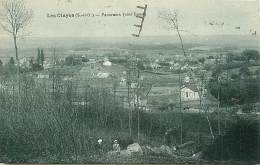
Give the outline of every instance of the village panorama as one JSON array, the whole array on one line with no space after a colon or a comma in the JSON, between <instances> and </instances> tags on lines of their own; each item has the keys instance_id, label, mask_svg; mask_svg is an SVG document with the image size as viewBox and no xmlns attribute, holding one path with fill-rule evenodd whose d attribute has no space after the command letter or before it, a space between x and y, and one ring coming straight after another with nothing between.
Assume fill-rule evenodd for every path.
<instances>
[{"instance_id":1,"label":"village panorama","mask_svg":"<svg viewBox=\"0 0 260 165\"><path fill-rule=\"evenodd\" d=\"M11 37L2 37L0 45L0 162L7 163L195 163L210 163L255 164L259 163L259 150L260 78L260 59L259 38L255 30L245 35L197 35L185 34L177 28L176 35L141 36L146 31L145 24L140 35L119 37L37 37L31 36L16 41L16 32L11 30ZM226 26L222 23L208 22L207 28L214 26ZM239 31L240 27L232 27ZM15 2L21 0L10 0Z\"/></svg>"}]
</instances>

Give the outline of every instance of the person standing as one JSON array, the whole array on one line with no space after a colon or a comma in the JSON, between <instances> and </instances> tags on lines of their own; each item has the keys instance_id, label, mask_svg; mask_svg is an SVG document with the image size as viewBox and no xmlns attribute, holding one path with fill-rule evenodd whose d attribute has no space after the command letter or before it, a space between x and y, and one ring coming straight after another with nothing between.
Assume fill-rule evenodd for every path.
<instances>
[{"instance_id":1,"label":"person standing","mask_svg":"<svg viewBox=\"0 0 260 165\"><path fill-rule=\"evenodd\" d=\"M103 141L101 137L99 137L97 143L97 150L99 155L103 154Z\"/></svg>"},{"instance_id":2,"label":"person standing","mask_svg":"<svg viewBox=\"0 0 260 165\"><path fill-rule=\"evenodd\" d=\"M118 140L114 140L113 146L111 147L113 147L113 151L114 151L118 153L120 152L120 146L118 142Z\"/></svg>"}]
</instances>

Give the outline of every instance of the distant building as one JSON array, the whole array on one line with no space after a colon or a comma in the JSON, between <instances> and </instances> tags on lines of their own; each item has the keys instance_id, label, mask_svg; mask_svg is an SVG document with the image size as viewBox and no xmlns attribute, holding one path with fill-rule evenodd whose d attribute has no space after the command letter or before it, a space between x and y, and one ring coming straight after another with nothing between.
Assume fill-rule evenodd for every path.
<instances>
[{"instance_id":1,"label":"distant building","mask_svg":"<svg viewBox=\"0 0 260 165\"><path fill-rule=\"evenodd\" d=\"M103 66L112 66L112 62L110 62L107 58L105 61L104 59Z\"/></svg>"},{"instance_id":2,"label":"distant building","mask_svg":"<svg viewBox=\"0 0 260 165\"><path fill-rule=\"evenodd\" d=\"M81 58L82 58L82 62L88 62L88 60L86 56L87 55L82 55Z\"/></svg>"},{"instance_id":3,"label":"distant building","mask_svg":"<svg viewBox=\"0 0 260 165\"><path fill-rule=\"evenodd\" d=\"M181 90L181 97L183 101L198 100L200 99L199 95L199 91L197 87L193 85L186 85L182 87Z\"/></svg>"},{"instance_id":4,"label":"distant building","mask_svg":"<svg viewBox=\"0 0 260 165\"><path fill-rule=\"evenodd\" d=\"M40 79L49 79L50 77L50 75L45 73L39 73L38 75L37 73L37 78Z\"/></svg>"},{"instance_id":5,"label":"distant building","mask_svg":"<svg viewBox=\"0 0 260 165\"><path fill-rule=\"evenodd\" d=\"M150 68L154 69L158 69L162 67L157 63L151 63L150 66Z\"/></svg>"},{"instance_id":6,"label":"distant building","mask_svg":"<svg viewBox=\"0 0 260 165\"><path fill-rule=\"evenodd\" d=\"M73 56L73 62L72 60L73 65L81 65L83 61L82 62L82 57L80 56Z\"/></svg>"},{"instance_id":7,"label":"distant building","mask_svg":"<svg viewBox=\"0 0 260 165\"><path fill-rule=\"evenodd\" d=\"M184 79L185 84L186 83L189 83L190 81L190 77L188 76L187 75Z\"/></svg>"},{"instance_id":8,"label":"distant building","mask_svg":"<svg viewBox=\"0 0 260 165\"><path fill-rule=\"evenodd\" d=\"M73 79L73 77L69 76L64 76L63 79L65 81L72 81Z\"/></svg>"},{"instance_id":9,"label":"distant building","mask_svg":"<svg viewBox=\"0 0 260 165\"><path fill-rule=\"evenodd\" d=\"M120 85L122 86L126 86L126 79L122 77L120 81Z\"/></svg>"},{"instance_id":10,"label":"distant building","mask_svg":"<svg viewBox=\"0 0 260 165\"><path fill-rule=\"evenodd\" d=\"M48 79L52 78L50 73L47 72L49 71L44 71L42 72L34 72L32 73L32 77L36 78L37 79Z\"/></svg>"},{"instance_id":11,"label":"distant building","mask_svg":"<svg viewBox=\"0 0 260 165\"><path fill-rule=\"evenodd\" d=\"M180 68L180 64L178 63L174 63L174 65L172 67L173 70L179 70Z\"/></svg>"},{"instance_id":12,"label":"distant building","mask_svg":"<svg viewBox=\"0 0 260 165\"><path fill-rule=\"evenodd\" d=\"M191 66L190 69L194 70L194 71L198 69L198 67L196 66Z\"/></svg>"},{"instance_id":13,"label":"distant building","mask_svg":"<svg viewBox=\"0 0 260 165\"><path fill-rule=\"evenodd\" d=\"M20 64L20 67L23 68L29 68L30 64L30 60L28 58L24 57L19 60Z\"/></svg>"},{"instance_id":14,"label":"distant building","mask_svg":"<svg viewBox=\"0 0 260 165\"><path fill-rule=\"evenodd\" d=\"M49 69L54 67L54 63L53 63L49 61L44 61L43 66L44 69Z\"/></svg>"},{"instance_id":15,"label":"distant building","mask_svg":"<svg viewBox=\"0 0 260 165\"><path fill-rule=\"evenodd\" d=\"M171 61L170 60L169 65L172 65L172 67L175 63L175 61Z\"/></svg>"},{"instance_id":16,"label":"distant building","mask_svg":"<svg viewBox=\"0 0 260 165\"><path fill-rule=\"evenodd\" d=\"M94 59L89 59L88 64L96 64L96 60Z\"/></svg>"},{"instance_id":17,"label":"distant building","mask_svg":"<svg viewBox=\"0 0 260 165\"><path fill-rule=\"evenodd\" d=\"M187 64L183 66L182 65L181 70L187 70L189 66Z\"/></svg>"},{"instance_id":18,"label":"distant building","mask_svg":"<svg viewBox=\"0 0 260 165\"><path fill-rule=\"evenodd\" d=\"M98 78L108 78L110 74L108 73L99 72L97 75Z\"/></svg>"}]
</instances>

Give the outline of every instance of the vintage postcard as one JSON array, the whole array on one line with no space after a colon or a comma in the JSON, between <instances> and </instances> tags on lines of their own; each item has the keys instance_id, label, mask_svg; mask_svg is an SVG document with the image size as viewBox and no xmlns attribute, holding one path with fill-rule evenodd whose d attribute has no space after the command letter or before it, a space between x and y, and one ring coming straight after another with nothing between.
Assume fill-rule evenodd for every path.
<instances>
[{"instance_id":1,"label":"vintage postcard","mask_svg":"<svg viewBox=\"0 0 260 165\"><path fill-rule=\"evenodd\" d=\"M148 164L181 163L204 164L208 163L221 164L259 164L260 149L259 145L260 97L260 1L256 0L0 0L0 163L52 163L59 164L120 163Z\"/></svg>"}]
</instances>

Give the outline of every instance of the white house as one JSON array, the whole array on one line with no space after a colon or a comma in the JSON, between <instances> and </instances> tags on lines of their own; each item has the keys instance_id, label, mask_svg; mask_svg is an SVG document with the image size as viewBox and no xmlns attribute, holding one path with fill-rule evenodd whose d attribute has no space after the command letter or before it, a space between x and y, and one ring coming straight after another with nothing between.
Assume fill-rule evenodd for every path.
<instances>
[{"instance_id":1,"label":"white house","mask_svg":"<svg viewBox=\"0 0 260 165\"><path fill-rule=\"evenodd\" d=\"M49 69L54 67L54 64L49 61L44 61L43 66L44 69Z\"/></svg>"},{"instance_id":2,"label":"white house","mask_svg":"<svg viewBox=\"0 0 260 165\"><path fill-rule=\"evenodd\" d=\"M122 77L121 76L120 85L122 86L126 86L126 78Z\"/></svg>"},{"instance_id":3,"label":"white house","mask_svg":"<svg viewBox=\"0 0 260 165\"><path fill-rule=\"evenodd\" d=\"M112 63L109 61L104 61L103 64L103 66L112 66Z\"/></svg>"},{"instance_id":4,"label":"white house","mask_svg":"<svg viewBox=\"0 0 260 165\"><path fill-rule=\"evenodd\" d=\"M158 63L151 63L150 66L152 69L157 69L161 67Z\"/></svg>"},{"instance_id":5,"label":"white house","mask_svg":"<svg viewBox=\"0 0 260 165\"><path fill-rule=\"evenodd\" d=\"M180 68L182 69L180 70L187 70L188 69L188 65L186 64Z\"/></svg>"},{"instance_id":6,"label":"white house","mask_svg":"<svg viewBox=\"0 0 260 165\"><path fill-rule=\"evenodd\" d=\"M30 60L28 58L24 57L20 59L19 60L21 69L22 68L29 68L30 64Z\"/></svg>"},{"instance_id":7,"label":"white house","mask_svg":"<svg viewBox=\"0 0 260 165\"><path fill-rule=\"evenodd\" d=\"M112 62L111 62L106 58L105 57L103 64L103 66L112 66Z\"/></svg>"},{"instance_id":8,"label":"white house","mask_svg":"<svg viewBox=\"0 0 260 165\"><path fill-rule=\"evenodd\" d=\"M183 86L181 89L181 98L183 101L187 101L198 100L200 99L199 95L199 91L197 87L192 85L185 85L187 86Z\"/></svg>"},{"instance_id":9,"label":"white house","mask_svg":"<svg viewBox=\"0 0 260 165\"><path fill-rule=\"evenodd\" d=\"M63 79L65 81L72 81L73 79L73 77L69 76L64 76Z\"/></svg>"},{"instance_id":10,"label":"white house","mask_svg":"<svg viewBox=\"0 0 260 165\"><path fill-rule=\"evenodd\" d=\"M110 74L108 73L99 72L97 75L98 78L108 78Z\"/></svg>"},{"instance_id":11,"label":"white house","mask_svg":"<svg viewBox=\"0 0 260 165\"><path fill-rule=\"evenodd\" d=\"M86 63L91 65L92 64L96 64L98 62L94 59L88 59L90 60Z\"/></svg>"},{"instance_id":12,"label":"white house","mask_svg":"<svg viewBox=\"0 0 260 165\"><path fill-rule=\"evenodd\" d=\"M49 79L50 78L49 74L38 74L37 77L39 79Z\"/></svg>"},{"instance_id":13,"label":"white house","mask_svg":"<svg viewBox=\"0 0 260 165\"><path fill-rule=\"evenodd\" d=\"M172 65L172 67L175 63L175 61L169 61L169 65Z\"/></svg>"},{"instance_id":14,"label":"white house","mask_svg":"<svg viewBox=\"0 0 260 165\"><path fill-rule=\"evenodd\" d=\"M186 83L189 83L190 81L190 77L188 76L187 75L184 79L185 84Z\"/></svg>"}]
</instances>

